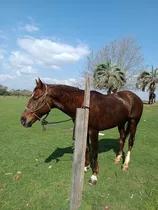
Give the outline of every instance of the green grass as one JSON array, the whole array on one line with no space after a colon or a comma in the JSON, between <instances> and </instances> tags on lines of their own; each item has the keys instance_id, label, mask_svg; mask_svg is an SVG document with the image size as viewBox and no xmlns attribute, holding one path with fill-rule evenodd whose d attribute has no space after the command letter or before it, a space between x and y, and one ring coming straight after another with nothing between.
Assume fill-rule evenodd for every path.
<instances>
[{"instance_id":1,"label":"green grass","mask_svg":"<svg viewBox=\"0 0 158 210\"><path fill-rule=\"evenodd\" d=\"M28 129L22 127L20 123L20 118L28 99L10 97L1 97L0 100L0 192L0 210L23 210L27 209L36 210L69 210L71 184L72 166L72 152L71 148L72 142L72 131L64 128L71 128L73 123L69 122L54 126L49 125L44 133L39 122L35 123L33 127ZM91 186L87 184L92 172L91 168L85 175L82 206L79 210L103 210L104 206L108 205L110 210L138 210L154 210L158 209L158 138L157 134L158 118L158 106L153 105L151 106L144 106L144 110L142 118L137 131L135 144L131 154L131 161L129 169L127 172L121 170L121 162L118 166L113 164L115 154L114 150L118 147L118 134L117 129L113 129L103 132L107 135L100 137L99 146L99 167L100 171L98 177L98 182L96 186ZM56 121L70 118L57 110L53 110L48 119ZM22 172L18 180L13 180L17 175L18 170ZM127 150L127 142L125 148L125 153Z\"/></svg>"}]
</instances>

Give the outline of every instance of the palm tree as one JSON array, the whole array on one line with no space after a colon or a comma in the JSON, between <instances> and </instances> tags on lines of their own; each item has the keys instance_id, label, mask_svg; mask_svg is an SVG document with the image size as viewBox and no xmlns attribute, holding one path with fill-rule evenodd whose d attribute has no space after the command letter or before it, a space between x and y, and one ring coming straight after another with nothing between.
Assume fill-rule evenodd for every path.
<instances>
[{"instance_id":1,"label":"palm tree","mask_svg":"<svg viewBox=\"0 0 158 210\"><path fill-rule=\"evenodd\" d=\"M150 94L155 92L156 89L158 85L158 68L154 69L153 65L152 68L151 72L149 72L145 70L142 72L141 73L137 78L137 80L136 87L141 90L144 91L146 90L149 91L149 97L150 99Z\"/></svg>"},{"instance_id":2,"label":"palm tree","mask_svg":"<svg viewBox=\"0 0 158 210\"><path fill-rule=\"evenodd\" d=\"M155 91L158 84L158 68L154 69L152 65L152 70L153 71L149 72L145 70L142 72L141 73L137 78L136 88L137 86L137 88L143 90L141 91L145 91L146 88L147 90L148 91L153 92Z\"/></svg>"},{"instance_id":3,"label":"palm tree","mask_svg":"<svg viewBox=\"0 0 158 210\"><path fill-rule=\"evenodd\" d=\"M103 63L98 65L94 71L93 78L93 84L94 88L99 89L106 89L108 94L109 94L112 92L114 93L123 88L126 82L125 75L125 74L118 66L111 63L111 61L107 61L109 62Z\"/></svg>"}]
</instances>

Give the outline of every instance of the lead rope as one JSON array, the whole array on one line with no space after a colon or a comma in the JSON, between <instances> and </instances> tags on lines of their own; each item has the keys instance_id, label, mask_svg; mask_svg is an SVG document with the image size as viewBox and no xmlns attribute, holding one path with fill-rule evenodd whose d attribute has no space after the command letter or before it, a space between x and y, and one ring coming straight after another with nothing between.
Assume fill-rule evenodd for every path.
<instances>
[{"instance_id":1,"label":"lead rope","mask_svg":"<svg viewBox=\"0 0 158 210\"><path fill-rule=\"evenodd\" d=\"M73 119L70 118L70 119L59 121L49 122L45 119L48 117L49 113L50 112L48 112L45 117L41 120L42 130L45 131L46 129L46 125L49 124L56 124L69 121Z\"/></svg>"}]
</instances>

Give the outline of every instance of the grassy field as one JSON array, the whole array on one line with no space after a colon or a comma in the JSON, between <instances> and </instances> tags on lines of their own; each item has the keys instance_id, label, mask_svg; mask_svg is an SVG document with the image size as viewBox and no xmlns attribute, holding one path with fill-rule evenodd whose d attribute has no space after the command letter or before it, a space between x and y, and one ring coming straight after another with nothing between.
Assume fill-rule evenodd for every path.
<instances>
[{"instance_id":1,"label":"grassy field","mask_svg":"<svg viewBox=\"0 0 158 210\"><path fill-rule=\"evenodd\" d=\"M47 130L43 132L39 122L35 123L33 127L28 129L22 127L20 123L20 117L28 99L9 97L1 97L0 100L0 188L0 209L3 210L58 210L69 210L71 184L72 166L72 131L68 128L71 128L73 123L69 122L54 126L47 126ZM91 169L85 174L85 178L83 194L83 201L80 210L103 210L104 206L108 205L110 210L154 210L158 209L158 118L158 105L145 106L142 118L138 128L134 147L132 151L130 167L128 171L121 171L121 163L114 166L113 161L115 157L115 152L118 148L118 134L117 129L112 129L104 132L106 136L100 136L99 147L99 165L100 171L98 177L98 182L96 186L92 186L88 185L88 181L91 175ZM70 118L57 110L53 110L49 117L50 121L67 119ZM125 153L127 150L127 142L125 148Z\"/></svg>"}]
</instances>

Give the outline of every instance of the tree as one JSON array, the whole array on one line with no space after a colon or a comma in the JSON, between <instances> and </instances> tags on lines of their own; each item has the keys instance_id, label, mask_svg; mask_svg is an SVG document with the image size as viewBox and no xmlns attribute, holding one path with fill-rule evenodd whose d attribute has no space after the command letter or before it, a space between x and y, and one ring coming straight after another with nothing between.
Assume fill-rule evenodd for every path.
<instances>
[{"instance_id":1,"label":"tree","mask_svg":"<svg viewBox=\"0 0 158 210\"><path fill-rule=\"evenodd\" d=\"M25 90L16 89L18 90L13 89L11 91L10 89L10 94L14 96L19 96L17 97L21 96L30 97L32 95L32 91L24 89Z\"/></svg>"},{"instance_id":2,"label":"tree","mask_svg":"<svg viewBox=\"0 0 158 210\"><path fill-rule=\"evenodd\" d=\"M5 96L10 95L7 89L9 89L7 87L0 84L0 95L1 95Z\"/></svg>"},{"instance_id":3,"label":"tree","mask_svg":"<svg viewBox=\"0 0 158 210\"><path fill-rule=\"evenodd\" d=\"M142 54L141 53L141 48L136 42L134 38L130 37L126 37L119 40L115 40L110 42L109 44L105 45L105 47L99 51L95 53L92 51L90 55L87 58L86 65L86 69L92 77L93 79L94 72L98 65L101 64L106 63L110 60L112 64L116 64L119 69L125 73L126 77L126 88L131 88L129 89L135 88L136 79L135 75L138 75L140 71L144 68L144 59Z\"/></svg>"},{"instance_id":4,"label":"tree","mask_svg":"<svg viewBox=\"0 0 158 210\"><path fill-rule=\"evenodd\" d=\"M158 68L154 69L153 65L152 68L151 72L149 72L146 70L142 71L138 77L137 76L137 80L136 87L141 90L144 91L146 90L150 92L154 92L156 89L158 85Z\"/></svg>"},{"instance_id":5,"label":"tree","mask_svg":"<svg viewBox=\"0 0 158 210\"><path fill-rule=\"evenodd\" d=\"M111 61L108 61L108 62L101 64L98 65L94 71L93 80L93 86L97 89L106 89L108 94L109 94L112 92L114 93L123 88L126 82L125 75L125 73L121 71L122 70L118 68L117 65L112 64Z\"/></svg>"}]
</instances>

